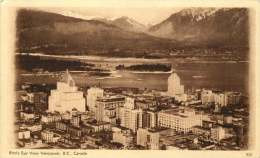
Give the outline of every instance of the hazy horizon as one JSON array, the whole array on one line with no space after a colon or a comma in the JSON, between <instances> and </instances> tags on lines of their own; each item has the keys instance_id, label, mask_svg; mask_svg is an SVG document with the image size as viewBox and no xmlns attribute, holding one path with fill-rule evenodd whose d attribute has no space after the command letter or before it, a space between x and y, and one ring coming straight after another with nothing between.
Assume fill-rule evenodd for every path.
<instances>
[{"instance_id":1,"label":"hazy horizon","mask_svg":"<svg viewBox=\"0 0 260 158\"><path fill-rule=\"evenodd\" d=\"M153 25L161 22L167 18L172 14L179 11L184 8L170 8L166 7L154 8L106 8L88 7L90 8L82 7L77 7L59 8L55 7L57 8L32 8L38 10L61 14L67 16L80 17L78 18L90 19L96 17L103 17L109 19L113 19L118 18L124 16L126 16L135 20L139 22L140 23L147 25Z\"/></svg>"}]
</instances>

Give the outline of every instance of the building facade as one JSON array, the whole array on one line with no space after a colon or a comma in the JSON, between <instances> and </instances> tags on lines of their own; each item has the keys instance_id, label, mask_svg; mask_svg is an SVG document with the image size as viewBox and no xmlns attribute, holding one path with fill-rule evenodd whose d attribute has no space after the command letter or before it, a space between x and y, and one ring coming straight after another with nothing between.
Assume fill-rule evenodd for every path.
<instances>
[{"instance_id":1,"label":"building facade","mask_svg":"<svg viewBox=\"0 0 260 158\"><path fill-rule=\"evenodd\" d=\"M108 122L112 124L116 124L116 119L119 118L120 108L121 107L123 106L125 102L125 98L120 96L111 96L113 97L108 97L98 98L96 101L96 108L95 117L98 122Z\"/></svg>"},{"instance_id":2,"label":"building facade","mask_svg":"<svg viewBox=\"0 0 260 158\"><path fill-rule=\"evenodd\" d=\"M159 141L160 133L157 131L150 130L148 129L139 128L137 131L137 145L140 145L148 149L155 150L161 149L160 148Z\"/></svg>"},{"instance_id":3,"label":"building facade","mask_svg":"<svg viewBox=\"0 0 260 158\"><path fill-rule=\"evenodd\" d=\"M104 94L104 90L100 88L96 87L90 87L92 88L88 89L87 94L87 105L89 109L89 111L95 112L96 108L95 109L96 103L97 98L102 98Z\"/></svg>"},{"instance_id":4,"label":"building facade","mask_svg":"<svg viewBox=\"0 0 260 158\"><path fill-rule=\"evenodd\" d=\"M201 114L196 114L194 110L188 109L190 110L180 111L175 109L172 109L168 110L162 111L158 113L158 124L160 127L164 127L173 129L176 131L186 133L190 131L191 131L193 126L202 126L202 121L204 116Z\"/></svg>"},{"instance_id":5,"label":"building facade","mask_svg":"<svg viewBox=\"0 0 260 158\"><path fill-rule=\"evenodd\" d=\"M53 90L51 90L51 94L49 97L49 106L48 110L51 112L57 111L61 113L63 113L67 111L71 111L74 107L75 108L79 111L84 112L85 110L85 99L83 96L83 92L79 91L78 92L78 87L75 86L75 82L70 74L68 70L67 70L62 79L60 82L57 82L57 89Z\"/></svg>"},{"instance_id":6,"label":"building facade","mask_svg":"<svg viewBox=\"0 0 260 158\"><path fill-rule=\"evenodd\" d=\"M214 93L210 90L205 90L203 89L201 93L201 98L202 104L214 103L215 101L215 97Z\"/></svg>"},{"instance_id":7,"label":"building facade","mask_svg":"<svg viewBox=\"0 0 260 158\"><path fill-rule=\"evenodd\" d=\"M168 81L168 95L172 97L174 97L178 95L184 94L184 87L185 86L181 85L180 77L176 74L178 73L173 73L169 76Z\"/></svg>"},{"instance_id":8,"label":"building facade","mask_svg":"<svg viewBox=\"0 0 260 158\"><path fill-rule=\"evenodd\" d=\"M130 146L133 142L134 138L133 135L132 135L130 130L124 130L117 128L116 129L112 129L113 133L113 142L121 143L121 144L125 146L123 147L127 147Z\"/></svg>"},{"instance_id":9,"label":"building facade","mask_svg":"<svg viewBox=\"0 0 260 158\"><path fill-rule=\"evenodd\" d=\"M211 136L210 134L211 139L216 140L214 141L219 141L225 138L225 132L224 128L223 128L219 126L217 127L211 128Z\"/></svg>"}]
</instances>

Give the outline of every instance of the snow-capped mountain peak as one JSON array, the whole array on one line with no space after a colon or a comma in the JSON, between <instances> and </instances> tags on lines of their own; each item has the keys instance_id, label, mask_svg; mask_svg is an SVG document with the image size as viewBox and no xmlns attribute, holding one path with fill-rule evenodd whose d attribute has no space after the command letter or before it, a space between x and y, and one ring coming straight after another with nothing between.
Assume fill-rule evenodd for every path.
<instances>
[{"instance_id":1,"label":"snow-capped mountain peak","mask_svg":"<svg viewBox=\"0 0 260 158\"><path fill-rule=\"evenodd\" d=\"M192 17L194 21L199 21L207 17L214 15L219 9L217 8L205 8L207 9L203 8L188 8L190 9L185 9L179 12L181 16L190 16Z\"/></svg>"},{"instance_id":2,"label":"snow-capped mountain peak","mask_svg":"<svg viewBox=\"0 0 260 158\"><path fill-rule=\"evenodd\" d=\"M91 20L99 18L103 18L105 17L97 16L89 16L73 11L60 11L57 13L65 16L77 18L85 20Z\"/></svg>"},{"instance_id":3,"label":"snow-capped mountain peak","mask_svg":"<svg viewBox=\"0 0 260 158\"><path fill-rule=\"evenodd\" d=\"M140 23L133 19L126 16L121 16L123 17L120 17L116 19L115 19L111 22L112 24L117 26L123 29L130 31L134 31L141 32L145 31L146 27L145 25Z\"/></svg>"}]
</instances>

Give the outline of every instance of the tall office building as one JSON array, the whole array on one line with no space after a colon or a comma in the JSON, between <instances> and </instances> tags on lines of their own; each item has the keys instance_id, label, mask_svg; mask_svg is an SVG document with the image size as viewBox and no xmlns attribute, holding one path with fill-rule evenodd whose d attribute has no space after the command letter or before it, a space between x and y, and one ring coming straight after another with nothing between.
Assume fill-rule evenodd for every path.
<instances>
[{"instance_id":1,"label":"tall office building","mask_svg":"<svg viewBox=\"0 0 260 158\"><path fill-rule=\"evenodd\" d=\"M123 106L125 102L125 98L121 96L112 96L108 97L98 98L96 101L96 106L95 117L97 121L102 122L108 122L114 124L116 124L116 119L119 118L119 108Z\"/></svg>"},{"instance_id":2,"label":"tall office building","mask_svg":"<svg viewBox=\"0 0 260 158\"><path fill-rule=\"evenodd\" d=\"M143 111L140 109L136 109L135 100L132 98L128 97L127 99L126 97L126 101L123 107L120 108L120 116L119 116L121 123L119 124L123 127L125 127L132 130L134 132L136 132L138 128L142 127L143 122L142 117Z\"/></svg>"},{"instance_id":3,"label":"tall office building","mask_svg":"<svg viewBox=\"0 0 260 158\"><path fill-rule=\"evenodd\" d=\"M142 121L143 123L142 116L142 110L140 109L134 109L122 108L120 114L121 112L121 126L130 129L134 132L136 132L138 128L141 128L142 126Z\"/></svg>"},{"instance_id":4,"label":"tall office building","mask_svg":"<svg viewBox=\"0 0 260 158\"><path fill-rule=\"evenodd\" d=\"M168 95L173 97L184 94L184 87L185 86L181 85L180 81L180 77L175 73L173 73L169 76L168 81Z\"/></svg>"},{"instance_id":5,"label":"tall office building","mask_svg":"<svg viewBox=\"0 0 260 158\"><path fill-rule=\"evenodd\" d=\"M96 107L96 100L99 98L103 97L104 93L104 90L100 88L96 87L90 87L92 88L88 89L87 94L87 105L90 111L95 112L96 110L95 105Z\"/></svg>"},{"instance_id":6,"label":"tall office building","mask_svg":"<svg viewBox=\"0 0 260 158\"><path fill-rule=\"evenodd\" d=\"M75 108L79 111L84 112L85 110L85 99L83 96L83 92L79 91L78 92L78 87L75 86L75 82L72 77L68 70L67 70L63 76L61 80L62 81L57 82L57 89L53 90L51 90L51 94L49 97L49 106L48 110L51 112L57 111L63 113L67 111L72 111L73 108Z\"/></svg>"}]
</instances>

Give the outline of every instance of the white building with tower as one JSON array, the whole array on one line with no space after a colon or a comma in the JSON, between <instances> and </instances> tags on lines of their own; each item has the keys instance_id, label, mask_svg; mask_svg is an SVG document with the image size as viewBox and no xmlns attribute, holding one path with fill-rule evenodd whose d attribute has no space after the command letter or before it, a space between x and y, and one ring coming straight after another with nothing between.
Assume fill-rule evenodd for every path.
<instances>
[{"instance_id":1,"label":"white building with tower","mask_svg":"<svg viewBox=\"0 0 260 158\"><path fill-rule=\"evenodd\" d=\"M72 77L68 70L67 70L63 76L62 77L61 81L58 81L57 84L57 89L53 90L51 90L51 93L49 97L49 106L48 111L52 112L56 111L62 113L66 112L67 111L72 111L73 108L76 108L78 111L83 112L85 111L85 99L83 96L83 92L79 91L78 92L78 88L75 84L75 82Z\"/></svg>"},{"instance_id":2,"label":"white building with tower","mask_svg":"<svg viewBox=\"0 0 260 158\"><path fill-rule=\"evenodd\" d=\"M168 81L168 88L167 95L175 98L176 100L181 101L185 101L187 100L187 96L184 92L184 85L181 84L181 82L180 78L177 73L174 72L169 76Z\"/></svg>"}]
</instances>

